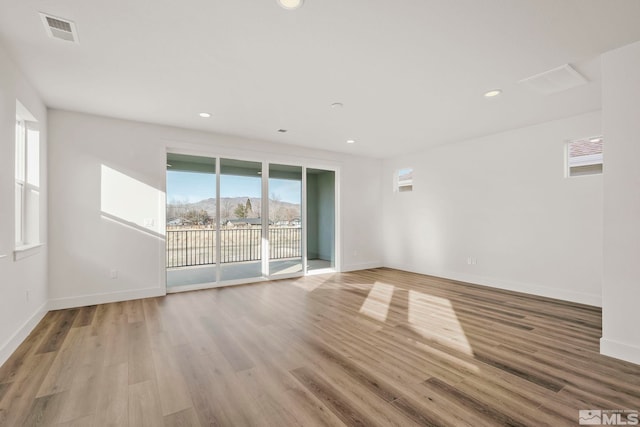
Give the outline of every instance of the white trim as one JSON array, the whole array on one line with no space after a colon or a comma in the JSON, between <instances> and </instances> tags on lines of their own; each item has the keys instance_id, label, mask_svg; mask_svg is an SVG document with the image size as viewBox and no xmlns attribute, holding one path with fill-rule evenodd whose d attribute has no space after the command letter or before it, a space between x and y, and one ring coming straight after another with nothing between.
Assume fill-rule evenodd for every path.
<instances>
[{"instance_id":1,"label":"white trim","mask_svg":"<svg viewBox=\"0 0 640 427\"><path fill-rule=\"evenodd\" d=\"M260 283L272 280L264 277L263 277L255 277L253 278L245 279L227 280L229 281L203 283L191 285L185 285L167 288L167 294L210 289L221 288L227 287Z\"/></svg>"},{"instance_id":2,"label":"white trim","mask_svg":"<svg viewBox=\"0 0 640 427\"><path fill-rule=\"evenodd\" d=\"M26 320L24 324L0 347L0 366L2 366L17 349L48 312L47 307L47 301L38 308L30 318Z\"/></svg>"},{"instance_id":3,"label":"white trim","mask_svg":"<svg viewBox=\"0 0 640 427\"><path fill-rule=\"evenodd\" d=\"M345 265L341 271L342 272L347 272L358 271L383 267L383 263L380 261L377 261L373 262L369 262Z\"/></svg>"},{"instance_id":4,"label":"white trim","mask_svg":"<svg viewBox=\"0 0 640 427\"><path fill-rule=\"evenodd\" d=\"M607 339L602 337L600 341L600 353L607 356L637 364L640 364L640 347Z\"/></svg>"},{"instance_id":5,"label":"white trim","mask_svg":"<svg viewBox=\"0 0 640 427\"><path fill-rule=\"evenodd\" d=\"M13 253L14 261L18 261L31 256L38 254L41 250L41 248L46 244L42 243L34 244L20 246L15 248Z\"/></svg>"},{"instance_id":6,"label":"white trim","mask_svg":"<svg viewBox=\"0 0 640 427\"><path fill-rule=\"evenodd\" d=\"M325 274L333 274L339 272L334 268L332 268L328 267L330 268L325 268L314 270L308 270L306 274L308 276L320 275Z\"/></svg>"},{"instance_id":7,"label":"white trim","mask_svg":"<svg viewBox=\"0 0 640 427\"><path fill-rule=\"evenodd\" d=\"M386 267L452 280L493 288L517 292L582 304L598 307L602 307L602 298L601 294L591 294L536 285L469 274L445 271L432 271L415 269L409 266L396 264L385 264Z\"/></svg>"},{"instance_id":8,"label":"white trim","mask_svg":"<svg viewBox=\"0 0 640 427\"><path fill-rule=\"evenodd\" d=\"M93 305L124 301L163 296L167 295L165 289L157 287L127 291L122 291L107 293L92 294L73 297L69 297L53 299L49 300L49 309L54 310L70 308L83 307Z\"/></svg>"}]
</instances>

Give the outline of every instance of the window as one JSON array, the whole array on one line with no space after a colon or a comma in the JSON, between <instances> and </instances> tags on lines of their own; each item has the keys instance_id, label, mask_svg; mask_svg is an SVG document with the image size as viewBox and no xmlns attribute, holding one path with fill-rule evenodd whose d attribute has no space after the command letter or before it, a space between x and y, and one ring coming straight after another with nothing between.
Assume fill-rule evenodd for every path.
<instances>
[{"instance_id":1,"label":"window","mask_svg":"<svg viewBox=\"0 0 640 427\"><path fill-rule=\"evenodd\" d=\"M394 192L405 192L412 191L413 187L413 168L404 168L397 170L394 174Z\"/></svg>"},{"instance_id":2,"label":"window","mask_svg":"<svg viewBox=\"0 0 640 427\"><path fill-rule=\"evenodd\" d=\"M15 128L15 240L16 248L40 244L40 232L39 228L40 218L40 145L38 128L36 121L26 120L24 116L32 118L28 113L23 115L19 114L24 107L18 109Z\"/></svg>"},{"instance_id":3,"label":"window","mask_svg":"<svg viewBox=\"0 0 640 427\"><path fill-rule=\"evenodd\" d=\"M570 177L597 174L603 173L603 136L598 136L590 138L571 141L567 144L567 175Z\"/></svg>"}]
</instances>

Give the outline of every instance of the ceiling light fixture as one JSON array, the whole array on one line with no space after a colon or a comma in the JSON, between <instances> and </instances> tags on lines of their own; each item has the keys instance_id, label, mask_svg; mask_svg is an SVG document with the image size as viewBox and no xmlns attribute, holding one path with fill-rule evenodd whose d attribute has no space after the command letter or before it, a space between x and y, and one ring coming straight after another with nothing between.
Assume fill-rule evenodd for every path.
<instances>
[{"instance_id":1,"label":"ceiling light fixture","mask_svg":"<svg viewBox=\"0 0 640 427\"><path fill-rule=\"evenodd\" d=\"M293 10L297 9L302 6L303 2L303 0L277 0L278 4L283 8L287 10Z\"/></svg>"},{"instance_id":2,"label":"ceiling light fixture","mask_svg":"<svg viewBox=\"0 0 640 427\"><path fill-rule=\"evenodd\" d=\"M277 133L278 132L281 133L285 133L289 130L285 129L278 129Z\"/></svg>"},{"instance_id":3,"label":"ceiling light fixture","mask_svg":"<svg viewBox=\"0 0 640 427\"><path fill-rule=\"evenodd\" d=\"M356 141L353 139L348 139L346 142L349 144L354 144Z\"/></svg>"},{"instance_id":4,"label":"ceiling light fixture","mask_svg":"<svg viewBox=\"0 0 640 427\"><path fill-rule=\"evenodd\" d=\"M199 113L199 116L203 118L209 118L213 115L210 114L212 113L203 112Z\"/></svg>"},{"instance_id":5,"label":"ceiling light fixture","mask_svg":"<svg viewBox=\"0 0 640 427\"><path fill-rule=\"evenodd\" d=\"M503 90L499 89L495 89L489 91L484 94L484 97L489 98L495 97L501 94Z\"/></svg>"},{"instance_id":6,"label":"ceiling light fixture","mask_svg":"<svg viewBox=\"0 0 640 427\"><path fill-rule=\"evenodd\" d=\"M343 103L339 102L334 102L336 103L332 103L331 106L333 108L341 108L343 107Z\"/></svg>"}]
</instances>

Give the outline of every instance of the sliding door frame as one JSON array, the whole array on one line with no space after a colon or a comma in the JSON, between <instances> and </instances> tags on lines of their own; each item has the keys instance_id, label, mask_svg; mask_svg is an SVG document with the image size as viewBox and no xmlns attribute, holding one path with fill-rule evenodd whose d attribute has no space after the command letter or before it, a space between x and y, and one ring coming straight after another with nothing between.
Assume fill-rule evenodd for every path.
<instances>
[{"instance_id":1,"label":"sliding door frame","mask_svg":"<svg viewBox=\"0 0 640 427\"><path fill-rule=\"evenodd\" d=\"M209 150L204 147L192 148L173 146L166 146L165 163L168 154L178 154L211 158L216 160L216 274L213 282L169 288L166 281L166 238L161 264L163 280L167 293L173 293L262 282L271 280L301 277L308 275L307 232L307 169L317 169L335 172L334 207L334 230L335 236L334 243L335 259L333 271L340 272L342 266L341 255L340 186L340 166L336 164L329 164L321 162L316 162L307 158L301 158L273 155L269 153L259 153L254 157L248 156L246 152L240 153L223 148ZM220 187L221 158L261 163L262 167L261 196L262 238L261 260L262 266L262 276L243 279L221 281L221 240L219 232L221 226ZM272 275L270 271L269 236L269 166L272 164L301 167L302 173L301 218L302 222L301 239L302 271L288 274ZM166 195L166 165L165 168L165 209L168 202Z\"/></svg>"}]
</instances>

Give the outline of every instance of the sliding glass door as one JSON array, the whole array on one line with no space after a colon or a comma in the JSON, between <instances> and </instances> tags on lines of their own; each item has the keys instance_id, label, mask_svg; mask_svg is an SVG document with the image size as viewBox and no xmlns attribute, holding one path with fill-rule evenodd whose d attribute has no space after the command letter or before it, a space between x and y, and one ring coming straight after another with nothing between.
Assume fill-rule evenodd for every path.
<instances>
[{"instance_id":1,"label":"sliding glass door","mask_svg":"<svg viewBox=\"0 0 640 427\"><path fill-rule=\"evenodd\" d=\"M228 284L245 283L262 279L290 277L316 271L335 269L335 172L330 170L308 169L301 166L169 153L167 157L166 277L168 290L202 288Z\"/></svg>"},{"instance_id":2,"label":"sliding glass door","mask_svg":"<svg viewBox=\"0 0 640 427\"><path fill-rule=\"evenodd\" d=\"M262 164L258 162L253 162L230 159L220 159L220 205L221 209L220 242L221 281L244 280L263 276L262 255Z\"/></svg>"},{"instance_id":3,"label":"sliding glass door","mask_svg":"<svg viewBox=\"0 0 640 427\"><path fill-rule=\"evenodd\" d=\"M303 272L302 205L302 167L274 164L270 164L268 181L269 199L268 209L269 215L269 276L289 275Z\"/></svg>"},{"instance_id":4,"label":"sliding glass door","mask_svg":"<svg viewBox=\"0 0 640 427\"><path fill-rule=\"evenodd\" d=\"M166 189L167 193L166 228L166 276L168 288L201 285L216 282L217 278L216 266L217 262L216 203L217 198L216 187L216 158L190 156L170 153L167 158Z\"/></svg>"}]
</instances>

